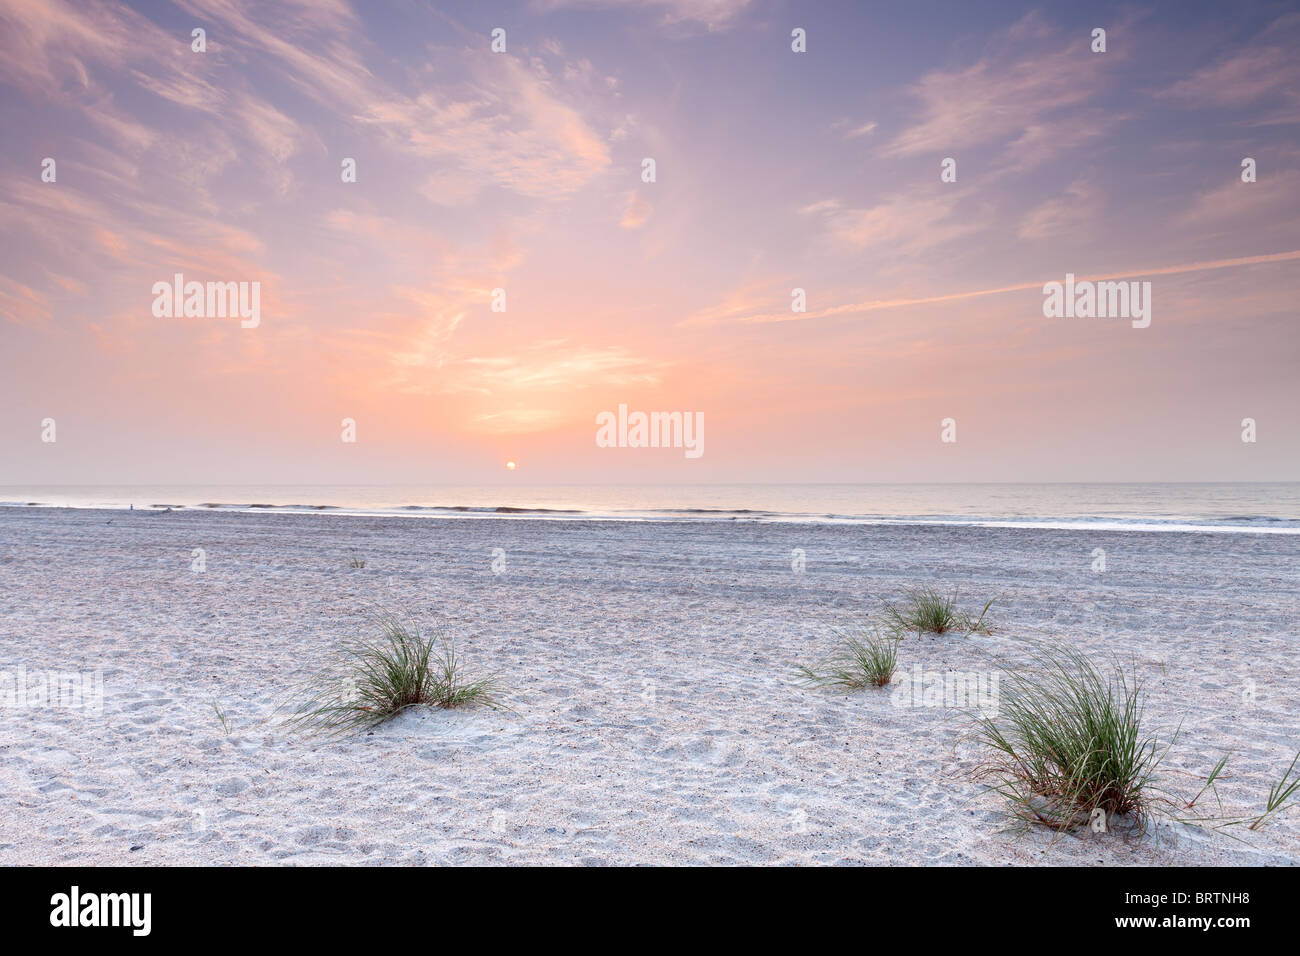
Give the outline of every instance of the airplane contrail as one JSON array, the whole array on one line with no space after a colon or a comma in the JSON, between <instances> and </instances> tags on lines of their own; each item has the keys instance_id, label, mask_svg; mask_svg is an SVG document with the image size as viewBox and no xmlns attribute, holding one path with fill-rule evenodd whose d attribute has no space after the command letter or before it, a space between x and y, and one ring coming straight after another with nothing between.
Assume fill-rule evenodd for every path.
<instances>
[{"instance_id":1,"label":"airplane contrail","mask_svg":"<svg viewBox=\"0 0 1300 956\"><path fill-rule=\"evenodd\" d=\"M962 300L1033 289L1041 289L1046 282L1059 281L1058 277L1053 279L926 297L873 300L836 306L808 313L776 313L747 316L732 320L737 323L756 324L807 320L845 314ZM1166 275L1295 260L1300 259L1300 249L1286 252L1217 260L1092 276L1076 275L1076 281L1113 280Z\"/></svg>"}]
</instances>

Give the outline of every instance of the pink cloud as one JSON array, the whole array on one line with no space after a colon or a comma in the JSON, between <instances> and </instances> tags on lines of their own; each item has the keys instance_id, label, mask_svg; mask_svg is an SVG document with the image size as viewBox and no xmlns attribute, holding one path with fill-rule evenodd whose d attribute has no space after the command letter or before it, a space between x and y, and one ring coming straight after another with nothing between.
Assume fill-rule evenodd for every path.
<instances>
[{"instance_id":1,"label":"pink cloud","mask_svg":"<svg viewBox=\"0 0 1300 956\"><path fill-rule=\"evenodd\" d=\"M628 199L620 224L621 228L628 229L638 229L648 221L653 211L653 205L640 193L635 191L629 194Z\"/></svg>"}]
</instances>

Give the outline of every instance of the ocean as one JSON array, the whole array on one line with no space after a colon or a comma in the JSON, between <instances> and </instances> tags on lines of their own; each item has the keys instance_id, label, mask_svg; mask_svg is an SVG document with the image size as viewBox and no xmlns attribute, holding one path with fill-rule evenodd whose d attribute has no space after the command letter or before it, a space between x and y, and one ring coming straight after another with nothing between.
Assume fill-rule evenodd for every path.
<instances>
[{"instance_id":1,"label":"ocean","mask_svg":"<svg viewBox=\"0 0 1300 956\"><path fill-rule=\"evenodd\" d=\"M0 486L0 506L165 509L206 509L401 515L412 517L514 517L537 519L609 519L647 521L723 521L1014 526L1159 531L1200 531L1300 534L1300 482L1281 483L987 484L790 484L545 486L502 484L472 486L434 485L342 486L326 485Z\"/></svg>"}]
</instances>

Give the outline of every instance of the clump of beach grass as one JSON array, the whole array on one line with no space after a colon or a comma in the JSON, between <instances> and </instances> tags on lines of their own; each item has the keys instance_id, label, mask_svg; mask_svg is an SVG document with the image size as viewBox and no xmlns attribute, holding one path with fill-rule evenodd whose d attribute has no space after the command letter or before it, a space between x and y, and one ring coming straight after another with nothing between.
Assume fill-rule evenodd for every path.
<instances>
[{"instance_id":1,"label":"clump of beach grass","mask_svg":"<svg viewBox=\"0 0 1300 956\"><path fill-rule=\"evenodd\" d=\"M1153 777L1177 735L1177 730L1165 744L1143 726L1143 690L1140 680L1116 663L1111 673L1103 673L1085 655L1068 648L1040 647L1033 652L1031 667L1006 674L996 715L978 714L974 737L986 752L975 774L1011 803L1015 817L1064 831L1089 821L1098 810L1109 817L1123 814L1143 825L1156 799Z\"/></svg>"},{"instance_id":2,"label":"clump of beach grass","mask_svg":"<svg viewBox=\"0 0 1300 956\"><path fill-rule=\"evenodd\" d=\"M474 704L502 710L495 677L468 679L454 642L434 629L425 629L392 614L380 612L374 616L379 635L343 646L339 671L312 684L312 699L299 705L289 720L304 730L331 733L343 733L375 728L411 707L425 706L448 709Z\"/></svg>"},{"instance_id":3,"label":"clump of beach grass","mask_svg":"<svg viewBox=\"0 0 1300 956\"><path fill-rule=\"evenodd\" d=\"M840 643L832 655L814 667L796 665L796 670L802 682L814 686L831 686L849 689L858 689L870 686L883 687L890 685L897 663L898 637L891 633L883 633L877 628L863 628L856 633L840 632Z\"/></svg>"},{"instance_id":4,"label":"clump of beach grass","mask_svg":"<svg viewBox=\"0 0 1300 956\"><path fill-rule=\"evenodd\" d=\"M898 602L884 602L884 616L889 626L899 632L931 633L938 635L954 631L989 634L992 629L983 622L987 612L998 597L991 598L984 606L978 618L974 618L960 611L957 606L957 592L946 595L929 586L907 589L903 600Z\"/></svg>"},{"instance_id":5,"label":"clump of beach grass","mask_svg":"<svg viewBox=\"0 0 1300 956\"><path fill-rule=\"evenodd\" d=\"M366 560L360 557L354 553L354 554L349 563L349 567L353 569L364 569L366 566Z\"/></svg>"}]
</instances>

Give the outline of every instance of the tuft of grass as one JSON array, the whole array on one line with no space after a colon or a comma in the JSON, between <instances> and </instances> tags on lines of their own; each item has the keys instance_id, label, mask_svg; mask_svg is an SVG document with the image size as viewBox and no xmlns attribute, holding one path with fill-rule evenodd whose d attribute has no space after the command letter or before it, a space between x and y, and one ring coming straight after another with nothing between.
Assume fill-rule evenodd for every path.
<instances>
[{"instance_id":1,"label":"tuft of grass","mask_svg":"<svg viewBox=\"0 0 1300 956\"><path fill-rule=\"evenodd\" d=\"M1300 790L1300 773L1292 776L1300 759L1300 751L1277 783L1271 786L1267 800L1265 812L1257 818L1249 825L1248 829L1256 830L1274 814L1284 807Z\"/></svg>"},{"instance_id":2,"label":"tuft of grass","mask_svg":"<svg viewBox=\"0 0 1300 956\"><path fill-rule=\"evenodd\" d=\"M1229 760L1230 754L1225 754L1216 764L1206 779L1204 784L1194 797L1183 805L1185 810L1192 809L1204 794L1208 791L1213 790L1217 801L1218 797L1216 783L1223 773ZM1220 806L1222 808L1222 801L1218 800Z\"/></svg>"},{"instance_id":3,"label":"tuft of grass","mask_svg":"<svg viewBox=\"0 0 1300 956\"><path fill-rule=\"evenodd\" d=\"M877 629L863 629L858 636L841 633L841 643L833 654L814 668L797 664L796 670L802 682L814 686L833 686L851 689L859 689L869 686L884 687L889 685L896 669L898 638L893 635L882 635Z\"/></svg>"},{"instance_id":4,"label":"tuft of grass","mask_svg":"<svg viewBox=\"0 0 1300 956\"><path fill-rule=\"evenodd\" d=\"M348 566L353 569L364 569L366 566L366 560L354 554Z\"/></svg>"},{"instance_id":5,"label":"tuft of grass","mask_svg":"<svg viewBox=\"0 0 1300 956\"><path fill-rule=\"evenodd\" d=\"M984 624L984 618L997 597L988 601L977 619L958 610L956 592L949 596L929 587L908 589L902 602L885 602L884 615L889 625L896 631L941 634L951 631L990 633L990 627Z\"/></svg>"},{"instance_id":6,"label":"tuft of grass","mask_svg":"<svg viewBox=\"0 0 1300 956\"><path fill-rule=\"evenodd\" d=\"M409 708L419 706L452 708L476 703L494 709L505 709L498 699L495 677L467 679L454 643L434 630L425 630L394 615L382 611L374 616L380 635L344 646L339 674L317 682L312 699L299 705L289 720L304 730L331 733L353 732L376 727Z\"/></svg>"},{"instance_id":7,"label":"tuft of grass","mask_svg":"<svg viewBox=\"0 0 1300 956\"><path fill-rule=\"evenodd\" d=\"M230 731L230 725L226 715L214 697L212 702L212 706L225 734L229 737Z\"/></svg>"},{"instance_id":8,"label":"tuft of grass","mask_svg":"<svg viewBox=\"0 0 1300 956\"><path fill-rule=\"evenodd\" d=\"M1071 649L1040 647L1033 654L1032 668L1008 674L1001 688L998 715L978 715L975 737L987 752L975 774L1012 803L1014 814L1022 820L1066 831L1089 820L1097 809L1108 815L1128 814L1141 823L1148 817L1156 791L1151 781L1178 732L1164 746L1142 726L1142 684L1116 663L1113 673L1105 675L1084 655Z\"/></svg>"}]
</instances>

